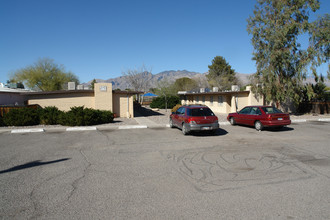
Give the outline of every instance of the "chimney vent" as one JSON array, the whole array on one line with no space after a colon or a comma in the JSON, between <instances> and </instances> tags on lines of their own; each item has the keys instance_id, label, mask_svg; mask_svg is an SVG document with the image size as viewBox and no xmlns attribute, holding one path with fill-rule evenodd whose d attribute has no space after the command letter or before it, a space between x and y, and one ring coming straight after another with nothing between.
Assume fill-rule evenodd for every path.
<instances>
[{"instance_id":1,"label":"chimney vent","mask_svg":"<svg viewBox=\"0 0 330 220\"><path fill-rule=\"evenodd\" d=\"M68 82L68 90L75 90L75 82Z\"/></svg>"}]
</instances>

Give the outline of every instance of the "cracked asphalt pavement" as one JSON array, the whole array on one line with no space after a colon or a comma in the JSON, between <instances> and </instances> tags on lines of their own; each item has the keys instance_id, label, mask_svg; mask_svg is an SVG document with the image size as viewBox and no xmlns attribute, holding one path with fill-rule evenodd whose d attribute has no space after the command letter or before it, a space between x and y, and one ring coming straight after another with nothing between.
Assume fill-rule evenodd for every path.
<instances>
[{"instance_id":1,"label":"cracked asphalt pavement","mask_svg":"<svg viewBox=\"0 0 330 220\"><path fill-rule=\"evenodd\" d=\"M270 130L258 132L253 128L241 126L224 126L214 135L199 133L183 136L180 130L167 128L116 130L106 129L94 131L27 133L20 134L0 133L0 219L330 219L330 149L329 145L330 129L330 122L308 122L301 124L293 124L282 131Z\"/></svg>"}]
</instances>

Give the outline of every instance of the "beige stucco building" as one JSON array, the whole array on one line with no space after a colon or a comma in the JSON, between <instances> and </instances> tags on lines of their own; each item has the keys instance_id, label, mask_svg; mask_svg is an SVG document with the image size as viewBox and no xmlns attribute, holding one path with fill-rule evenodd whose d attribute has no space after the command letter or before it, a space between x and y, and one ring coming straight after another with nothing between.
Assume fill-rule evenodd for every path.
<instances>
[{"instance_id":1,"label":"beige stucco building","mask_svg":"<svg viewBox=\"0 0 330 220\"><path fill-rule=\"evenodd\" d=\"M222 113L226 114L236 111L236 104L237 106L237 110L239 110L248 105L263 105L264 103L263 97L256 95L251 91L251 87L247 86L245 91L228 91L216 92L218 91L195 93L181 92L179 93L181 100L181 104L202 104L207 106L212 109L213 112L218 113Z\"/></svg>"},{"instance_id":2,"label":"beige stucco building","mask_svg":"<svg viewBox=\"0 0 330 220\"><path fill-rule=\"evenodd\" d=\"M26 104L31 105L36 104L42 106L40 107L55 106L60 110L67 111L72 107L79 106L83 106L87 108L97 109L102 110L109 110L116 114L118 118L119 117L126 117L130 118L134 117L134 109L133 107L134 95L139 94L141 92L127 91L112 91L112 83L94 83L94 90L68 90L62 91L40 92L30 92L4 93L0 94L0 105L11 104L17 104L21 105ZM4 99L9 96L11 97L9 104L8 99Z\"/></svg>"}]
</instances>

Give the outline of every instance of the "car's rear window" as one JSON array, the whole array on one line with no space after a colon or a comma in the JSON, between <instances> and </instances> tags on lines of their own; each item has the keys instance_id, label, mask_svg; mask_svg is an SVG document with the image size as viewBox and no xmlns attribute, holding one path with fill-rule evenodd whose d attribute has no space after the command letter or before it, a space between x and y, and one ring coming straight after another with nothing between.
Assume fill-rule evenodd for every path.
<instances>
[{"instance_id":1,"label":"car's rear window","mask_svg":"<svg viewBox=\"0 0 330 220\"><path fill-rule=\"evenodd\" d=\"M214 113L210 110L212 109L206 108L194 108L192 109L188 109L188 115L191 116L214 116Z\"/></svg>"},{"instance_id":2,"label":"car's rear window","mask_svg":"<svg viewBox=\"0 0 330 220\"><path fill-rule=\"evenodd\" d=\"M267 114L277 113L281 113L283 112L278 109L274 107L262 107L263 111Z\"/></svg>"}]
</instances>

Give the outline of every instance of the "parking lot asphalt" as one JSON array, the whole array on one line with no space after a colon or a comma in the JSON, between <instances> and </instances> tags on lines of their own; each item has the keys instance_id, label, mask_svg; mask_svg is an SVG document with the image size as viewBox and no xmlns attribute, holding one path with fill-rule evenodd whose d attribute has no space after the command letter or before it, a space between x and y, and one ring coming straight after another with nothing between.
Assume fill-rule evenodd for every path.
<instances>
[{"instance_id":1,"label":"parking lot asphalt","mask_svg":"<svg viewBox=\"0 0 330 220\"><path fill-rule=\"evenodd\" d=\"M24 133L12 134L8 132L0 133L0 219L330 219L330 149L329 145L330 123L325 121L308 121L304 123L295 123L280 131L270 129L260 132L251 127L239 126L222 126L215 135L200 133L184 136L178 128L155 127L147 129L104 129L69 132L59 130L40 133Z\"/></svg>"}]
</instances>

